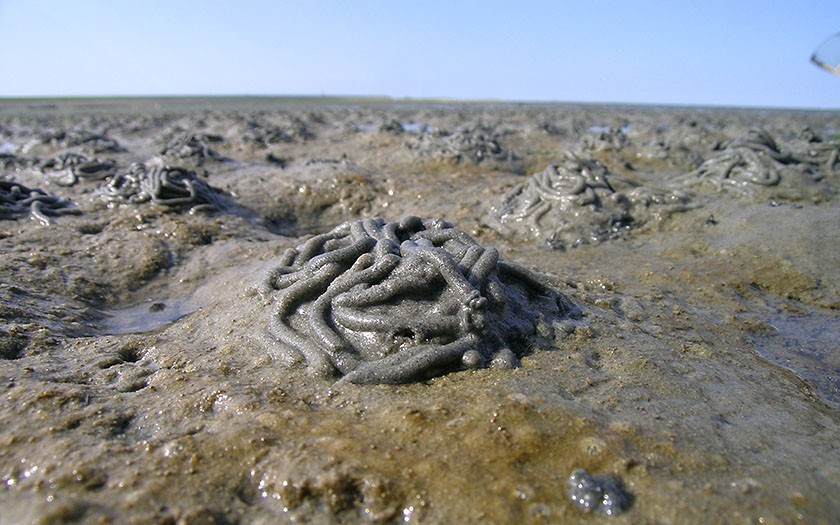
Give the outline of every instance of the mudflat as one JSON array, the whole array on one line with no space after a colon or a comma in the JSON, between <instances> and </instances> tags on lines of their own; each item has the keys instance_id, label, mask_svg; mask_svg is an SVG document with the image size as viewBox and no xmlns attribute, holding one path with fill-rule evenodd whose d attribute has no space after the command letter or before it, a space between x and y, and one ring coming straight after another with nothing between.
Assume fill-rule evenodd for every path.
<instances>
[{"instance_id":1,"label":"mudflat","mask_svg":"<svg viewBox=\"0 0 840 525\"><path fill-rule=\"evenodd\" d=\"M793 523L832 523L840 513L840 352L840 112L818 111L302 98L2 100L0 105L0 519L2 523Z\"/></svg>"}]
</instances>

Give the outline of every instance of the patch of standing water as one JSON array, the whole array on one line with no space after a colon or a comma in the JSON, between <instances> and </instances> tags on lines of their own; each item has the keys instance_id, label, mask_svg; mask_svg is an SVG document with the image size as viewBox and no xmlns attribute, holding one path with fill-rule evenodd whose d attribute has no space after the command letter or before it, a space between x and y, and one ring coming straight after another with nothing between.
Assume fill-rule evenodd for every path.
<instances>
[{"instance_id":1,"label":"patch of standing water","mask_svg":"<svg viewBox=\"0 0 840 525\"><path fill-rule=\"evenodd\" d=\"M607 133L613 130L610 126L598 125L593 125L588 128L587 131L594 134ZM625 125L618 128L618 132L619 131L623 133L627 133L631 129L631 125Z\"/></svg>"},{"instance_id":2,"label":"patch of standing water","mask_svg":"<svg viewBox=\"0 0 840 525\"><path fill-rule=\"evenodd\" d=\"M371 132L376 130L377 129L377 125L372 123L366 123L356 123L355 125L359 132Z\"/></svg>"},{"instance_id":3,"label":"patch of standing water","mask_svg":"<svg viewBox=\"0 0 840 525\"><path fill-rule=\"evenodd\" d=\"M170 299L163 301L149 301L128 307L114 310L104 311L105 317L103 335L116 335L151 332L166 326L197 310L197 306L190 299Z\"/></svg>"},{"instance_id":4,"label":"patch of standing water","mask_svg":"<svg viewBox=\"0 0 840 525\"><path fill-rule=\"evenodd\" d=\"M407 122L400 122L400 126L402 127L404 132L413 133L418 133L429 129L427 126L416 122L409 121ZM361 132L373 132L380 128L377 124L364 122L366 123L356 123L356 128Z\"/></svg>"},{"instance_id":5,"label":"patch of standing water","mask_svg":"<svg viewBox=\"0 0 840 525\"><path fill-rule=\"evenodd\" d=\"M771 362L789 369L804 380L814 385L817 395L832 408L840 410L840 355L837 351L837 343L840 339L840 322L836 315L813 312L802 315L793 315L781 313L767 321L776 331L760 337L756 342L756 347L760 355Z\"/></svg>"},{"instance_id":6,"label":"patch of standing water","mask_svg":"<svg viewBox=\"0 0 840 525\"><path fill-rule=\"evenodd\" d=\"M17 150L17 146L15 144L8 142L0 142L0 154L9 154L13 153Z\"/></svg>"}]
</instances>

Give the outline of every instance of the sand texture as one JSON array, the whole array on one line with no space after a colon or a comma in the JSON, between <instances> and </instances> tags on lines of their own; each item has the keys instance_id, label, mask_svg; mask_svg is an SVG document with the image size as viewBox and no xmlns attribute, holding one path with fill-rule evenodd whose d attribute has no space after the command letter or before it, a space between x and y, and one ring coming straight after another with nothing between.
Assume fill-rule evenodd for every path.
<instances>
[{"instance_id":1,"label":"sand texture","mask_svg":"<svg viewBox=\"0 0 840 525\"><path fill-rule=\"evenodd\" d=\"M840 116L839 112L325 99L254 99L0 101L0 523L264 524L285 523L563 523L670 524L835 523L840 513Z\"/></svg>"}]
</instances>

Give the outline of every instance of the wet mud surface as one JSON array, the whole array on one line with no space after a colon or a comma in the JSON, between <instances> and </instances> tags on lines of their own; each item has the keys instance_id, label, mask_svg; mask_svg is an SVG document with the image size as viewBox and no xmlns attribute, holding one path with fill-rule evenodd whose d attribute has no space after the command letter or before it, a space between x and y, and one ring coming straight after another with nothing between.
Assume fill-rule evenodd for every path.
<instances>
[{"instance_id":1,"label":"wet mud surface","mask_svg":"<svg viewBox=\"0 0 840 525\"><path fill-rule=\"evenodd\" d=\"M840 514L840 352L840 264L840 113L555 105L398 104L364 100L186 100L0 102L0 495L0 523L830 523Z\"/></svg>"}]
</instances>

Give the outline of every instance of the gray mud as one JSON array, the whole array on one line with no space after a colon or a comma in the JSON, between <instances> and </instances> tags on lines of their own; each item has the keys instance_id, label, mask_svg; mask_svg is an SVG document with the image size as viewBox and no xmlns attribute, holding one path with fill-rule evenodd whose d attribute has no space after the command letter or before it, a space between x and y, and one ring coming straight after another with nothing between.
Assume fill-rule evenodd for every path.
<instances>
[{"instance_id":1,"label":"gray mud","mask_svg":"<svg viewBox=\"0 0 840 525\"><path fill-rule=\"evenodd\" d=\"M833 523L840 514L840 353L840 256L840 113L817 112L543 105L396 104L372 100L79 100L51 103L0 102L0 396L0 523L756 523ZM291 347L272 352L265 329L276 308L260 291L270 270L290 251L343 223L378 217L395 222L409 216L442 218L499 259L524 268L583 312L548 329L535 322L528 337L512 337L500 312L490 332L516 355L515 367L471 366L496 354L496 347L430 374L399 376L406 384L357 384L311 370ZM384 294L374 313L379 324L392 310L420 317L423 308L390 309L396 296ZM381 343L344 330L369 353ZM306 323L291 320L289 326L306 339ZM442 347L462 333L439 331ZM519 291L518 304L542 304ZM323 295L326 280L309 288ZM324 326L341 327L327 314Z\"/></svg>"}]
</instances>

